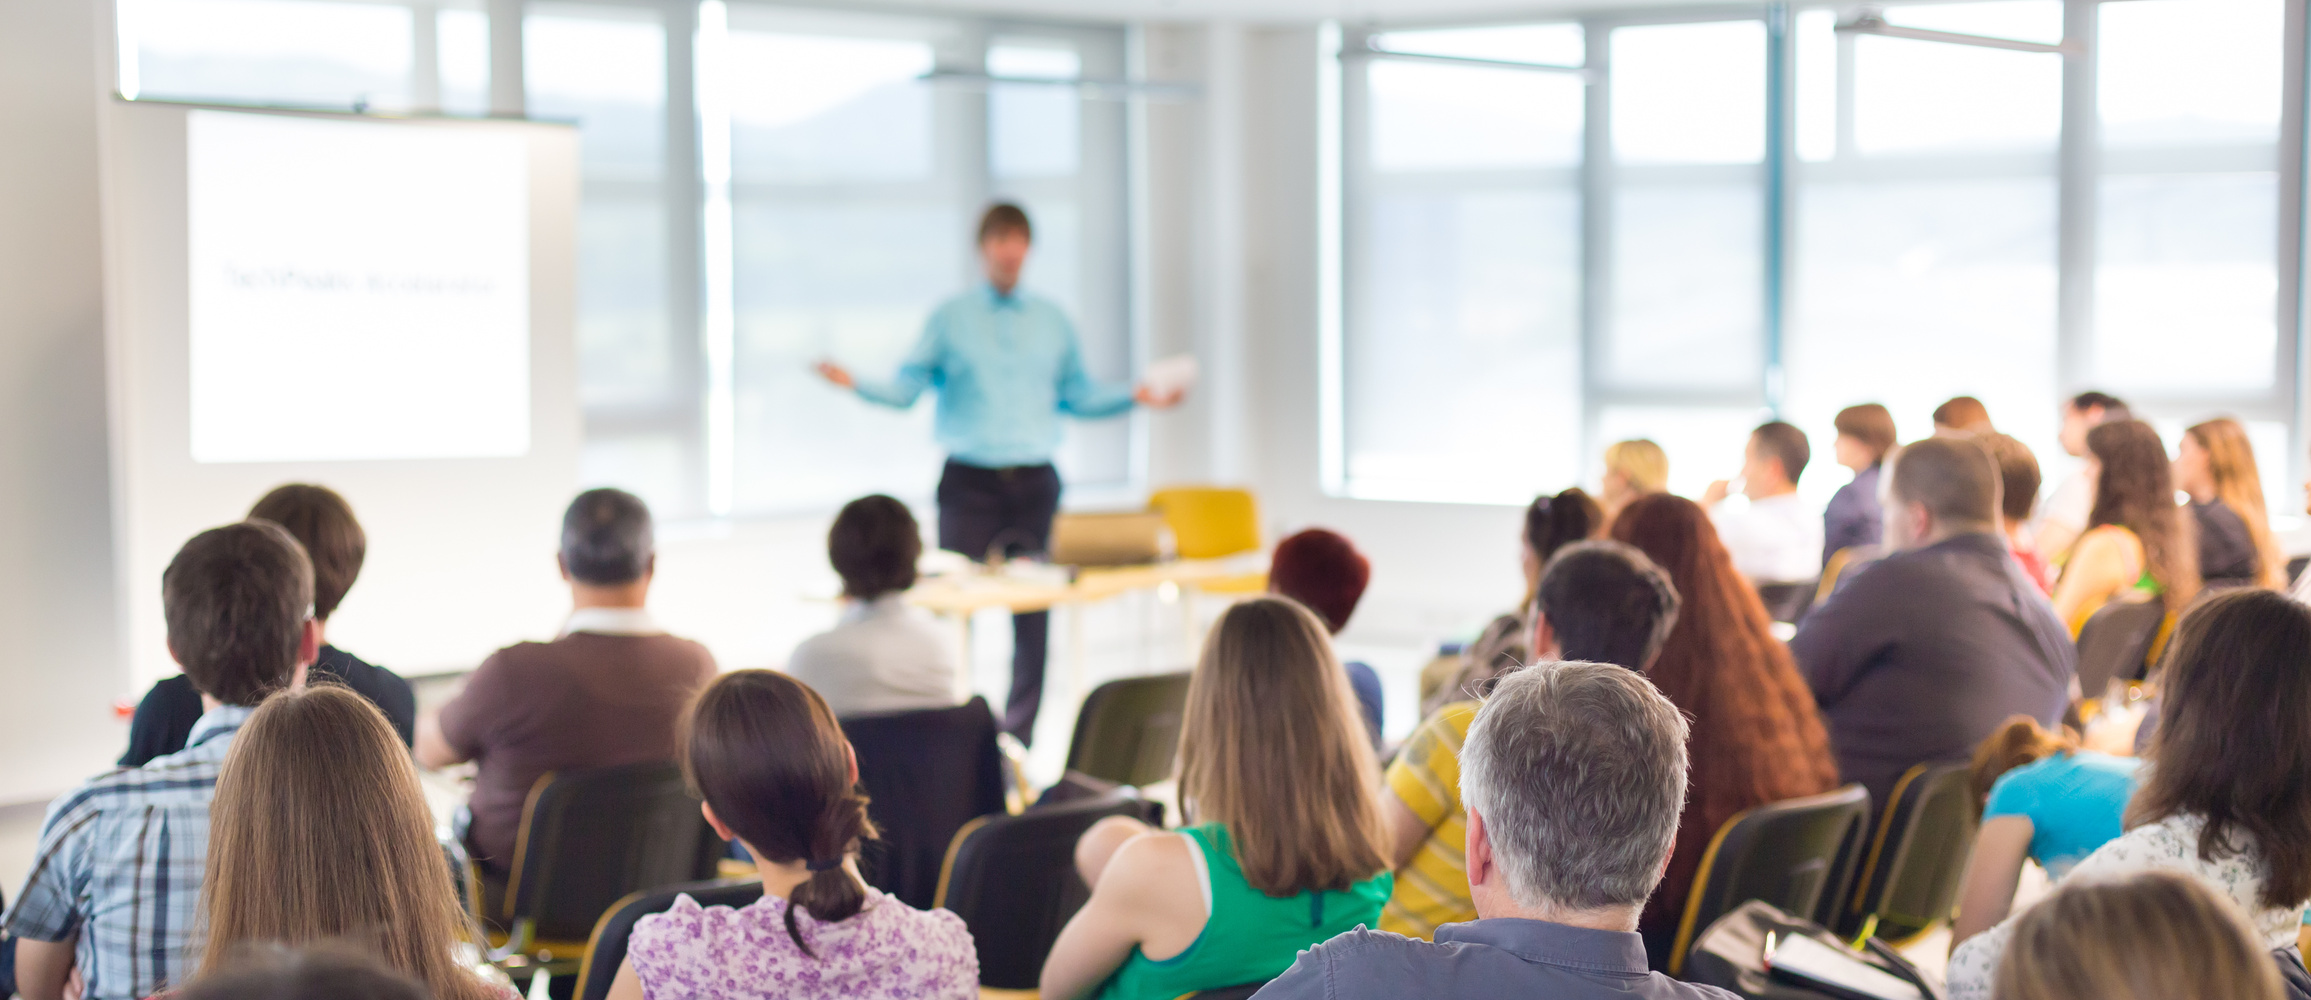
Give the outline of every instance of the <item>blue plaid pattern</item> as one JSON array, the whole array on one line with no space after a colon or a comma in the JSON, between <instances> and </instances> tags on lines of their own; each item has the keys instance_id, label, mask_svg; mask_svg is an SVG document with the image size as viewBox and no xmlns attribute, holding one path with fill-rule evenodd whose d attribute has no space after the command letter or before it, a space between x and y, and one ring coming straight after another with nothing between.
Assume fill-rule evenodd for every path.
<instances>
[{"instance_id":1,"label":"blue plaid pattern","mask_svg":"<svg viewBox=\"0 0 2311 1000\"><path fill-rule=\"evenodd\" d=\"M84 1000L138 1000L184 982L192 970L199 892L206 859L211 798L232 738L254 709L225 705L203 715L189 735L186 750L98 777L50 805L33 870L5 920L8 933L31 940L57 942L77 932L76 960L85 982Z\"/></svg>"}]
</instances>

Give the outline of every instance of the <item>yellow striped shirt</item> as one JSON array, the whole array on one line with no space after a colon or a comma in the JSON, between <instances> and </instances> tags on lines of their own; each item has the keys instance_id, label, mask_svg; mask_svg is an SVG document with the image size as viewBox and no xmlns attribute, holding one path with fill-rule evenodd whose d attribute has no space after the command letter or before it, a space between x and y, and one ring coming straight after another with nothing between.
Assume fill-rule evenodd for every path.
<instances>
[{"instance_id":1,"label":"yellow striped shirt","mask_svg":"<svg viewBox=\"0 0 2311 1000\"><path fill-rule=\"evenodd\" d=\"M1460 769L1458 755L1478 709L1478 702L1466 701L1444 705L1414 733L1386 774L1389 790L1431 829L1429 836L1397 878L1394 890L1381 915L1380 929L1422 939L1432 939L1438 925L1476 920L1465 870L1465 814L1459 794Z\"/></svg>"}]
</instances>

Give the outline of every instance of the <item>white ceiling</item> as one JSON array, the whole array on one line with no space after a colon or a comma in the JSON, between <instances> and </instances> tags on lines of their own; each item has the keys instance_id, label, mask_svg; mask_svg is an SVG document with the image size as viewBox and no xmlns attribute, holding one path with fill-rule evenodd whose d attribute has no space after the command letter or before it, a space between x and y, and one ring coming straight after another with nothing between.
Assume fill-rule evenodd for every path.
<instances>
[{"instance_id":1,"label":"white ceiling","mask_svg":"<svg viewBox=\"0 0 2311 1000\"><path fill-rule=\"evenodd\" d=\"M1566 13L1609 9L1726 6L1728 0L915 0L907 6L951 11L1092 20L1301 22L1337 19L1350 23L1373 21L1442 21L1561 15Z\"/></svg>"}]
</instances>

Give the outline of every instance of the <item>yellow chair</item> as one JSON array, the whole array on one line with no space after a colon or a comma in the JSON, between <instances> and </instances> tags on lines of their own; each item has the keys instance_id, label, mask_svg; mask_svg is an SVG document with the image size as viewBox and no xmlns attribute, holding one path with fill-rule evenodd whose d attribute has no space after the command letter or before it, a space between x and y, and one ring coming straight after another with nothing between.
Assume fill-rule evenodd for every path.
<instances>
[{"instance_id":1,"label":"yellow chair","mask_svg":"<svg viewBox=\"0 0 2311 1000\"><path fill-rule=\"evenodd\" d=\"M1149 508L1162 514L1174 537L1177 555L1182 559L1199 560L1219 559L1261 550L1257 502L1252 493L1244 489L1213 487L1176 487L1155 491L1149 499ZM1263 572L1199 581L1196 589L1217 594L1247 594L1263 592L1267 587L1267 575Z\"/></svg>"}]
</instances>

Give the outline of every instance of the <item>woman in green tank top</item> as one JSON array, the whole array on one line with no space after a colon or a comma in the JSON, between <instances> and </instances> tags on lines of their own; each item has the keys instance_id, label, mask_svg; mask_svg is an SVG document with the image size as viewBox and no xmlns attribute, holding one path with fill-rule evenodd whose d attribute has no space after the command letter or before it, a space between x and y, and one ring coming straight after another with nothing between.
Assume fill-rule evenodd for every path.
<instances>
[{"instance_id":1,"label":"woman in green tank top","mask_svg":"<svg viewBox=\"0 0 2311 1000\"><path fill-rule=\"evenodd\" d=\"M1375 789L1379 774L1351 693L1323 623L1289 599L1266 597L1236 604L1215 625L1191 680L1181 735L1177 777L1184 811L1196 824L1168 834L1119 817L1088 830L1076 855L1092 897L1065 927L1045 964L1040 985L1043 1000L1170 1000L1194 991L1265 981L1286 971L1301 951L1357 926L1373 926L1392 889Z\"/></svg>"}]
</instances>

